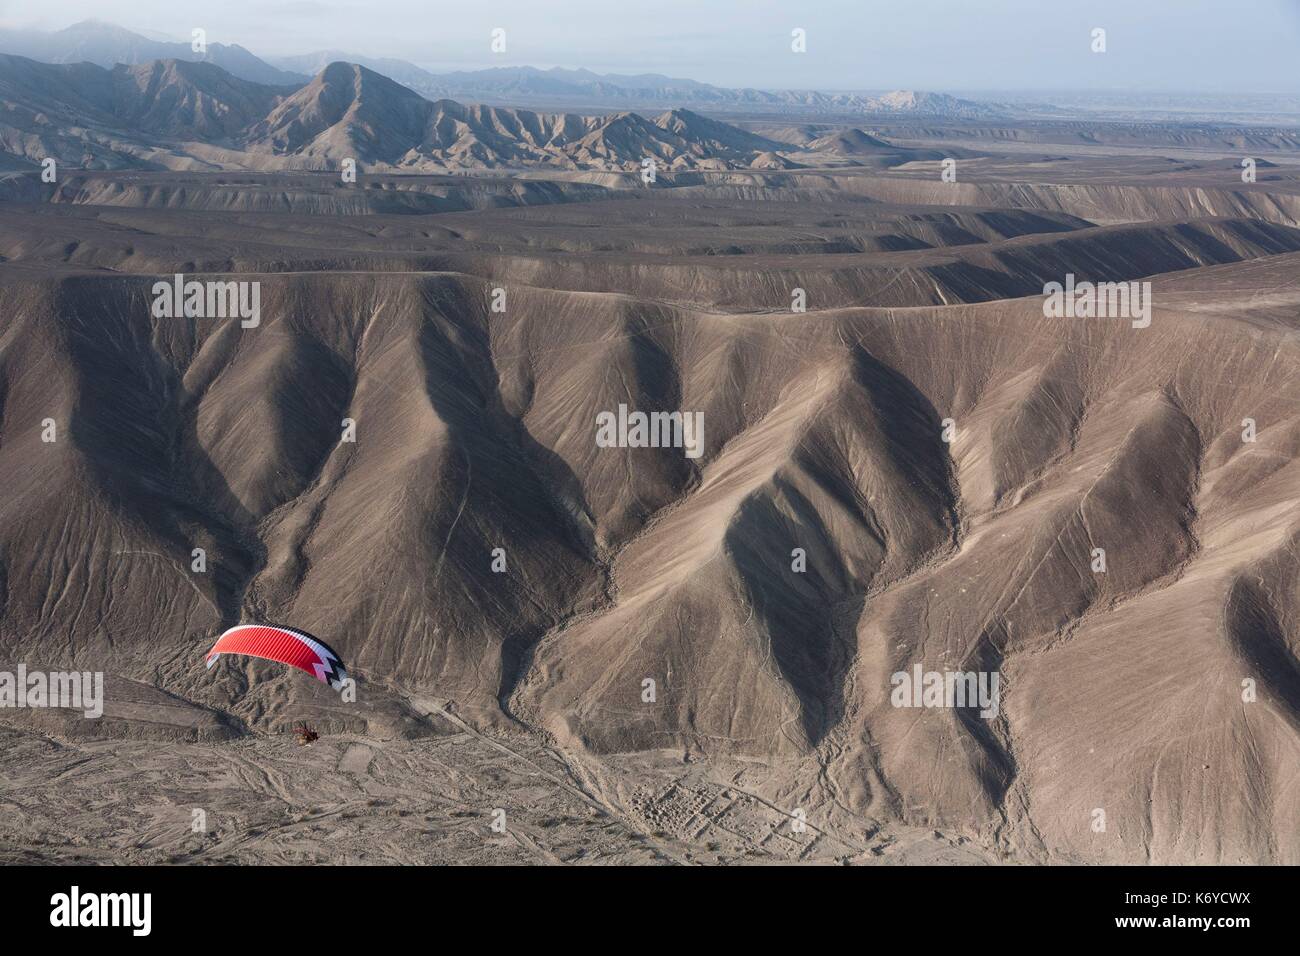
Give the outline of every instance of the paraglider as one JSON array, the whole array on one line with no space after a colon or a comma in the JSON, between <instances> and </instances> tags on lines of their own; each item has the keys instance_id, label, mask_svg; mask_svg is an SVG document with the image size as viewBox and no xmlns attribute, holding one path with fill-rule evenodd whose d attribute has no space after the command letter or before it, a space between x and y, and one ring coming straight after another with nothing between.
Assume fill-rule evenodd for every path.
<instances>
[{"instance_id":1,"label":"paraglider","mask_svg":"<svg viewBox=\"0 0 1300 956\"><path fill-rule=\"evenodd\" d=\"M294 732L296 743L300 746L307 746L319 739L319 733L313 728L305 722L299 722L294 728Z\"/></svg>"},{"instance_id":2,"label":"paraglider","mask_svg":"<svg viewBox=\"0 0 1300 956\"><path fill-rule=\"evenodd\" d=\"M299 669L340 691L347 676L343 663L336 653L323 642L304 631L284 626L263 624L242 624L229 629L222 634L207 655L207 668L211 668L221 654L238 654L276 661Z\"/></svg>"}]
</instances>

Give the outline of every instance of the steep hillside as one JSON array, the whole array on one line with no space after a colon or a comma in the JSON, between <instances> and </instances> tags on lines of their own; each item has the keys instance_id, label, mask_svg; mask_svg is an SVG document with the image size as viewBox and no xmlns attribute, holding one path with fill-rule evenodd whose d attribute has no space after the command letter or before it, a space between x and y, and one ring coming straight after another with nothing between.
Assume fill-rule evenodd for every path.
<instances>
[{"instance_id":1,"label":"steep hillside","mask_svg":"<svg viewBox=\"0 0 1300 956\"><path fill-rule=\"evenodd\" d=\"M22 659L101 665L260 725L311 710L325 727L382 727L393 717L331 705L327 693L253 661L208 675L196 661L209 634L245 617L288 620L329 636L376 695L388 687L447 698L483 727L519 719L570 749L597 754L668 747L778 761L770 798L969 832L1027 859L1294 861L1296 700L1297 473L1300 432L1294 401L1300 368L1294 325L1205 317L1180 290L1196 280L1157 280L1154 323L1045 319L1038 299L973 306L734 316L591 292L553 292L510 281L507 313L490 312L491 283L460 275L262 276L262 325L150 317L147 276L7 281L2 310L13 318L0 353L4 408L0 463L8 488L0 548L7 587L0 637ZM992 669L1006 682L997 719L889 706L889 674L916 666ZM600 448L591 440L597 412L620 405L703 413L703 454L694 460L677 449ZM1087 829L1096 805L1114 822L1105 838ZM211 573L189 571L191 547L207 548ZM1258 680L1258 704L1241 706L1241 680ZM1258 443L1240 441L1243 416L1260 423ZM39 441L44 417L62 429L55 444ZM357 422L356 442L339 440L344 417ZM1089 569L1097 546L1108 554L1105 574ZM943 442L941 419L956 421L956 441ZM653 706L641 699L645 679L658 682Z\"/></svg>"}]
</instances>

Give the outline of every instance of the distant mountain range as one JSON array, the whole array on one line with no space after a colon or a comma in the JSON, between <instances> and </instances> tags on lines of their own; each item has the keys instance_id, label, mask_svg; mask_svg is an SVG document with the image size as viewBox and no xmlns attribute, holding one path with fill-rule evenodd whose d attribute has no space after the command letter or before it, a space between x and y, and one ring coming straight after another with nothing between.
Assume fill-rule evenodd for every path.
<instances>
[{"instance_id":1,"label":"distant mountain range","mask_svg":"<svg viewBox=\"0 0 1300 956\"><path fill-rule=\"evenodd\" d=\"M822 113L912 113L960 118L991 118L1006 115L1007 109L936 93L896 91L879 95L782 90L735 89L656 74L623 75L557 68L545 70L527 66L434 74L404 60L376 59L339 51L320 52L270 61L286 70L315 73L332 61L358 62L429 98L456 97L479 101L517 105L562 103L569 106L634 107L683 104L704 108L764 111L793 110Z\"/></svg>"},{"instance_id":2,"label":"distant mountain range","mask_svg":"<svg viewBox=\"0 0 1300 956\"><path fill-rule=\"evenodd\" d=\"M117 64L134 65L168 59L212 64L241 79L274 86L301 86L310 76L277 69L240 46L207 42L205 53L194 53L189 42L170 42L154 40L115 25L88 19L57 32L0 29L0 52L55 64L89 63L110 69Z\"/></svg>"},{"instance_id":3,"label":"distant mountain range","mask_svg":"<svg viewBox=\"0 0 1300 956\"><path fill-rule=\"evenodd\" d=\"M338 169L349 158L365 169L421 171L530 167L609 170L637 169L650 157L664 170L753 168L784 169L807 165L894 165L934 154L896 147L859 129L813 140L768 138L682 108L649 118L628 111L596 116L463 104L447 98L431 100L362 65L331 62L295 91L243 80L212 64L171 59L105 68L88 63L52 64L0 54L0 150L12 157L7 165L18 169L49 157L78 168Z\"/></svg>"},{"instance_id":4,"label":"distant mountain range","mask_svg":"<svg viewBox=\"0 0 1300 956\"><path fill-rule=\"evenodd\" d=\"M385 76L428 99L454 98L497 105L608 109L687 106L717 110L790 111L829 114L911 114L966 119L990 119L1018 113L1015 107L982 103L937 93L898 91L877 95L855 92L735 89L656 74L599 74L583 69L541 69L525 66L435 74L407 61L332 50L287 57L261 59L241 46L209 42L204 54L194 54L189 43L158 41L111 24L88 20L58 31L0 30L0 52L56 64L87 62L110 69L118 64L138 65L157 60L201 62L218 66L237 78L270 86L301 87L332 62L354 63Z\"/></svg>"}]
</instances>

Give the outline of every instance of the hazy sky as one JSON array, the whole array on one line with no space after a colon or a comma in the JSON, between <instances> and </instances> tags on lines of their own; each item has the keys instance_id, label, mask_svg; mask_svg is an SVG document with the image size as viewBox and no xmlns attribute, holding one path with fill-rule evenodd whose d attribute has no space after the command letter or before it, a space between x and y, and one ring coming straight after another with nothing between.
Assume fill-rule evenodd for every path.
<instances>
[{"instance_id":1,"label":"hazy sky","mask_svg":"<svg viewBox=\"0 0 1300 956\"><path fill-rule=\"evenodd\" d=\"M435 70L514 65L585 67L601 72L660 72L731 86L840 89L905 87L951 91L979 89L1044 89L1225 92L1300 92L1300 0L802 0L645 0L207 0L0 0L0 23L54 29L91 16L152 35L188 38L192 27L205 27L210 41L238 43L263 56L327 49L406 59ZM488 35L496 26L506 29L507 53L491 54ZM1099 26L1107 30L1107 53L1090 52L1091 30ZM807 30L807 53L790 51L792 28Z\"/></svg>"}]
</instances>

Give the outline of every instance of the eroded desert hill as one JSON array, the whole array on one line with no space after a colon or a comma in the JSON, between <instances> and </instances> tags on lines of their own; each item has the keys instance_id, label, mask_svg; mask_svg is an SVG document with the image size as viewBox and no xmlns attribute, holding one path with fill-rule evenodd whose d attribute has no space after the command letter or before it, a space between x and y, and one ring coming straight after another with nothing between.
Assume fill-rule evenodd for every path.
<instances>
[{"instance_id":1,"label":"eroded desert hill","mask_svg":"<svg viewBox=\"0 0 1300 956\"><path fill-rule=\"evenodd\" d=\"M170 59L106 69L90 63L52 64L0 53L0 90L9 106L0 118L0 149L19 167L51 159L74 169L344 169L346 162L367 170L426 170L540 167L559 169L633 169L651 158L667 169L796 167L776 152L802 150L680 108L647 118L631 111L592 116L460 103L450 99L429 100L366 66L332 62L299 89L265 85L236 77L212 64ZM887 147L882 157L895 163L907 161L909 150Z\"/></svg>"},{"instance_id":2,"label":"eroded desert hill","mask_svg":"<svg viewBox=\"0 0 1300 956\"><path fill-rule=\"evenodd\" d=\"M970 828L1032 859L1293 860L1300 674L1296 671L1300 350L1294 328L1296 254L1252 249L1258 263L1172 273L1155 281L1155 321L1047 319L1037 297L964 305L782 311L789 290L773 276L767 313L710 310L610 291L595 259L554 290L511 279L508 260L488 280L459 272L238 274L261 283L262 324L151 317L151 275L31 275L15 261L2 288L0 471L7 489L0 519L6 656L103 667L258 726L318 707L324 725L391 733L405 721L384 690L434 692L481 725L525 723L567 747L596 753L667 748L754 756L784 766L789 797L838 812ZM363 678L369 709L348 709L256 662L209 675L195 661L209 635L247 616L287 621L327 635ZM889 706L889 674L919 665L999 671L1005 687L997 719ZM596 447L595 415L619 406L703 412L705 453ZM712 265L680 265L691 299L725 298ZM1200 277L1255 268L1245 293ZM1102 841L1087 828L1093 808L1106 807L1111 835ZM191 574L188 555L205 547L211 572ZM1241 680L1258 681L1259 702L1243 706ZM1258 442L1241 442L1242 419L1258 422ZM1094 547L1106 548L1106 574L1089 569ZM339 441L344 417L357 422L356 443ZM658 681L657 703L641 702L644 679ZM43 419L58 423L60 440L41 442ZM807 553L807 573L791 572L793 549ZM490 310L498 287L508 290L505 313ZM944 418L956 422L956 441L941 440ZM499 547L509 570L491 571Z\"/></svg>"},{"instance_id":3,"label":"eroded desert hill","mask_svg":"<svg viewBox=\"0 0 1300 956\"><path fill-rule=\"evenodd\" d=\"M257 738L309 715L324 732L406 739L463 728L542 742L595 792L606 785L597 768L642 757L765 768L758 800L808 810L835 832L861 835L881 821L953 832L1005 860L1104 862L1298 862L1300 750L1300 180L1292 166L1264 164L1255 183L1224 157L998 155L896 145L858 128L743 129L683 111L591 117L429 101L364 68L336 62L297 91L256 87L199 63L57 67L0 57L10 111L2 145L13 157L74 157L49 184L23 164L0 182L0 661L106 670L113 689L103 721L36 721L51 743L117 735L160 744ZM325 637L361 681L357 705L267 663L230 660L207 672L201 656L221 629L245 620L285 621ZM994 710L897 707L892 678L918 669L996 674L1002 690ZM1151 319L1049 317L1042 293L1065 279L1150 284ZM156 286L177 276L257 286L257 321L158 313ZM700 416L699 448L606 447L597 422L624 409ZM327 173L259 171L250 155L320 166ZM47 110L65 132L31 139L22 125ZM348 183L336 170L350 156L381 166ZM221 173L162 172L171 162L225 168ZM607 806L644 806L610 782ZM634 171L647 156L663 163L653 184ZM172 136L194 131L203 141L174 152Z\"/></svg>"}]
</instances>

